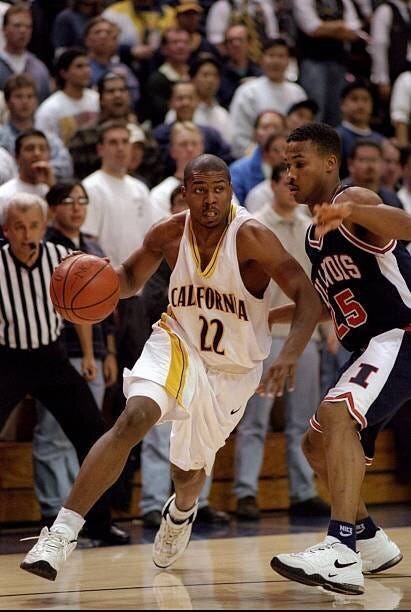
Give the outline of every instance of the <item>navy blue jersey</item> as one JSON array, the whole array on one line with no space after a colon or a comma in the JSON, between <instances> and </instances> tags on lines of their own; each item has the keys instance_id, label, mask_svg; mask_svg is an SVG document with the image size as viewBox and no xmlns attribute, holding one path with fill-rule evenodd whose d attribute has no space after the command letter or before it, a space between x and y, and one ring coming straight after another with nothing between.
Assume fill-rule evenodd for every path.
<instances>
[{"instance_id":1,"label":"navy blue jersey","mask_svg":"<svg viewBox=\"0 0 411 612\"><path fill-rule=\"evenodd\" d=\"M403 245L393 239L383 248L370 245L348 231L344 225L328 233L318 241L314 236L315 226L311 225L307 230L306 241L306 252L312 263L312 271L311 276L314 286L329 310L333 320L337 335L344 347L351 351L365 349L371 338L394 328L405 328L411 324L411 256Z\"/></svg>"}]
</instances>

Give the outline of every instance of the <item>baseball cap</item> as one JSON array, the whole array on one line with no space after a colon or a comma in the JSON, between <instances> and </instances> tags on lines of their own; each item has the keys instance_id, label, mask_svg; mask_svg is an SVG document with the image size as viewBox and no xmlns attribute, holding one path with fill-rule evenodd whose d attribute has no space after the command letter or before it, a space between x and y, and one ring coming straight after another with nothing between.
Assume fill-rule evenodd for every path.
<instances>
[{"instance_id":1,"label":"baseball cap","mask_svg":"<svg viewBox=\"0 0 411 612\"><path fill-rule=\"evenodd\" d=\"M191 11L198 12L196 13L202 14L203 10L199 3L195 1L191 0L187 1L183 0L180 0L180 3L175 7L176 15Z\"/></svg>"}]
</instances>

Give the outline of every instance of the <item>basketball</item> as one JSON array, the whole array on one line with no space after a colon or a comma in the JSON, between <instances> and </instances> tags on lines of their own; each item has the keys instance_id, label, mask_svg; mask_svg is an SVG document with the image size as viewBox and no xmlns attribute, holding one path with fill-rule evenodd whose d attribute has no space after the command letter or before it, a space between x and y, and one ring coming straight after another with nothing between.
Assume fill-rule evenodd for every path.
<instances>
[{"instance_id":1,"label":"basketball","mask_svg":"<svg viewBox=\"0 0 411 612\"><path fill-rule=\"evenodd\" d=\"M120 290L118 277L113 268L105 259L85 253L80 253L64 260L54 270L50 285L50 296L54 307L62 317L75 324L96 323L101 322L112 312L118 303Z\"/></svg>"}]
</instances>

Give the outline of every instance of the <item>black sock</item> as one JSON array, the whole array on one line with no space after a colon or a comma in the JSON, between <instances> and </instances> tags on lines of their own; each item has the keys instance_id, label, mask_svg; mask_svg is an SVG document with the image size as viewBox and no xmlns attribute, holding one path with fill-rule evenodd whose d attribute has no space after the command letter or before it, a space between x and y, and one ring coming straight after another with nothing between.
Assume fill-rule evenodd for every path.
<instances>
[{"instance_id":1,"label":"black sock","mask_svg":"<svg viewBox=\"0 0 411 612\"><path fill-rule=\"evenodd\" d=\"M356 536L358 540L370 539L374 537L376 533L379 529L375 524L370 516L368 516L361 520L356 522Z\"/></svg>"},{"instance_id":2,"label":"black sock","mask_svg":"<svg viewBox=\"0 0 411 612\"><path fill-rule=\"evenodd\" d=\"M356 534L355 525L350 523L336 520L331 520L329 524L328 535L332 536L337 539L350 548L354 551L356 551Z\"/></svg>"}]
</instances>

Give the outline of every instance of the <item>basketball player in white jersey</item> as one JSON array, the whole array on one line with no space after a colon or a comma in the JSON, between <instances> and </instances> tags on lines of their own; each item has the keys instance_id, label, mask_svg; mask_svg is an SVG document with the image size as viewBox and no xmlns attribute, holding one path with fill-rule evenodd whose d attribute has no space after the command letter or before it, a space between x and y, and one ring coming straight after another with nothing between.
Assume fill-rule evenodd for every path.
<instances>
[{"instance_id":1,"label":"basketball player in white jersey","mask_svg":"<svg viewBox=\"0 0 411 612\"><path fill-rule=\"evenodd\" d=\"M295 304L295 313L289 336L280 355L273 364L264 383L267 393L281 394L285 384L292 389L296 362L310 338L321 311L320 301L301 267L284 249L271 231L252 218L246 210L233 205L229 171L225 163L213 155L202 155L188 163L185 170L183 194L190 209L159 223L148 232L142 245L118 270L122 299L134 295L165 258L172 270L169 288L169 310L153 328L153 332L134 368L124 373L124 391L127 398L126 408L112 429L95 444L85 461L70 495L51 529L43 528L37 543L20 565L23 569L53 581L63 562L76 546L77 537L89 509L118 478L130 451L153 425L163 420L173 420L170 449L170 457L175 492L165 504L162 522L154 542L153 559L157 567L166 568L178 559L187 546L196 514L197 500L207 474L211 472L216 452L224 443L241 418L248 400L259 385L263 361L269 353L271 338L268 324L270 279L274 280Z\"/></svg>"}]
</instances>

